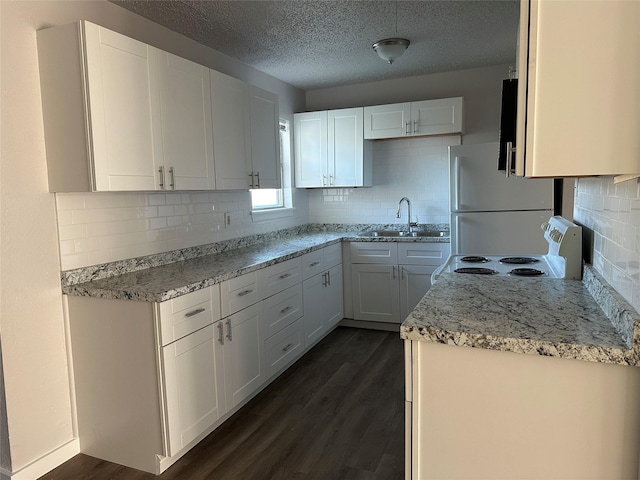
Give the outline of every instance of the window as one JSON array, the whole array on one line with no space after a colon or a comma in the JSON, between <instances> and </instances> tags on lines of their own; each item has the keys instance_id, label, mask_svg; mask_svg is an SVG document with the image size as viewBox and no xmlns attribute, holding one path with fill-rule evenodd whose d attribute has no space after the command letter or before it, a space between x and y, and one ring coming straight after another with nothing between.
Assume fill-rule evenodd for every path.
<instances>
[{"instance_id":1,"label":"window","mask_svg":"<svg viewBox=\"0 0 640 480\"><path fill-rule=\"evenodd\" d=\"M292 208L291 193L291 156L290 133L289 122L282 120L280 122L280 163L282 183L283 188L277 189L250 189L253 212L287 208Z\"/></svg>"}]
</instances>

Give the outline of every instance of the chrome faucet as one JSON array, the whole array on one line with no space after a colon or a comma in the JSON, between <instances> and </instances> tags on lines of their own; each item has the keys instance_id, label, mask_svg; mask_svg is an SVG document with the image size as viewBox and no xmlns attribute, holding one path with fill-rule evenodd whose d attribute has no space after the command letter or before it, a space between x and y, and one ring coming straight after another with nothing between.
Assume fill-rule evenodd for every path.
<instances>
[{"instance_id":1,"label":"chrome faucet","mask_svg":"<svg viewBox=\"0 0 640 480\"><path fill-rule=\"evenodd\" d=\"M408 223L407 221L408 232L412 232L414 227L418 225L417 221L412 223L411 218L411 204L410 200L406 197L402 197L398 203L397 211L396 214L396 218L400 218L401 214L400 213L402 201L406 201L407 205L408 215Z\"/></svg>"}]
</instances>

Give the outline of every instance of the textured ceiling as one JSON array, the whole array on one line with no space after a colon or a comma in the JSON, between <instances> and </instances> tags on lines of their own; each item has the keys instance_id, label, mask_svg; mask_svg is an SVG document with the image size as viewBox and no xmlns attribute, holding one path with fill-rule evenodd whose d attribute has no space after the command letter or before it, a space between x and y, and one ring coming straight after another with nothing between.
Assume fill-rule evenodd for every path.
<instances>
[{"instance_id":1,"label":"textured ceiling","mask_svg":"<svg viewBox=\"0 0 640 480\"><path fill-rule=\"evenodd\" d=\"M518 0L472 1L443 0L405 1L304 1L300 0L256 1L111 0L116 4L304 90L501 64L512 63L515 57L519 4ZM403 56L390 65L381 60L370 47L374 42L387 37L401 37L409 39L411 44Z\"/></svg>"}]
</instances>

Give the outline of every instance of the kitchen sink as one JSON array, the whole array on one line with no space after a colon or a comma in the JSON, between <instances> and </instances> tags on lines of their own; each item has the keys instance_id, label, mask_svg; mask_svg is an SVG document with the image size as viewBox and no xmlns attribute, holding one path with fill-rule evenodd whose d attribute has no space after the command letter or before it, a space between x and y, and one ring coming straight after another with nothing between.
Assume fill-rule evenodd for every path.
<instances>
[{"instance_id":1,"label":"kitchen sink","mask_svg":"<svg viewBox=\"0 0 640 480\"><path fill-rule=\"evenodd\" d=\"M378 230L374 231L361 232L358 236L369 237L388 237L392 238L425 237L433 237L437 238L442 237L449 237L449 231L418 231L412 232L392 230Z\"/></svg>"}]
</instances>

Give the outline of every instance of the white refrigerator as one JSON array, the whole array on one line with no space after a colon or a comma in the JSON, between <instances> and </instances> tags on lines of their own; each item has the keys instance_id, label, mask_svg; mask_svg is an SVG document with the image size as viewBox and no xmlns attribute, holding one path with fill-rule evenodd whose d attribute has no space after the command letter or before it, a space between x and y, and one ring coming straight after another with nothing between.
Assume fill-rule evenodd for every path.
<instances>
[{"instance_id":1,"label":"white refrigerator","mask_svg":"<svg viewBox=\"0 0 640 480\"><path fill-rule=\"evenodd\" d=\"M497 160L499 143L491 143L455 146L449 147L450 181L451 240L451 254L503 255L547 254L548 246L540 226L554 214L554 204L553 179L530 179L518 177L506 177L504 173L497 170Z\"/></svg>"}]
</instances>

